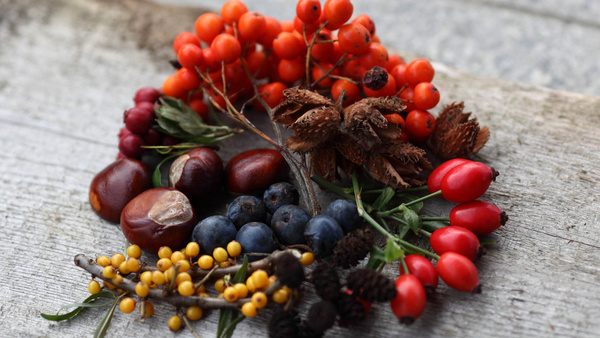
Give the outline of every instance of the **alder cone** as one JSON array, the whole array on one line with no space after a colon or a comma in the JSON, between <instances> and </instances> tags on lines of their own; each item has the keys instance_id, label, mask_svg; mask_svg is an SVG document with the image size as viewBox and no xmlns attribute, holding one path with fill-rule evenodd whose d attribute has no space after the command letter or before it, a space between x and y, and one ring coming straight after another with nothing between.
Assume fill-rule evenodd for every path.
<instances>
[{"instance_id":1,"label":"alder cone","mask_svg":"<svg viewBox=\"0 0 600 338\"><path fill-rule=\"evenodd\" d=\"M302 154L307 154L310 160L310 169L312 174L317 174L330 181L340 177L342 172L349 176L353 170L358 169L380 182L397 190L401 190L424 184L426 180L421 175L423 171L433 168L426 157L425 151L406 142L398 141L403 132L398 125L388 122L384 115L402 112L406 107L398 97L365 98L347 107L343 108L340 102L335 102L315 92L295 87L284 90L285 99L273 109L273 120L284 125L295 132L286 142L286 146L292 151Z\"/></svg>"}]
</instances>

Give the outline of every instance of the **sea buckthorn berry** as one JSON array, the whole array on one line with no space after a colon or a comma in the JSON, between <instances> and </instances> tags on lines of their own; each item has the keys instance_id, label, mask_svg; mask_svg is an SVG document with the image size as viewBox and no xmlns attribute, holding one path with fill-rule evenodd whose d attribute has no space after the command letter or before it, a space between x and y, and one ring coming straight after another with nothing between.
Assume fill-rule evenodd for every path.
<instances>
[{"instance_id":1,"label":"sea buckthorn berry","mask_svg":"<svg viewBox=\"0 0 600 338\"><path fill-rule=\"evenodd\" d=\"M206 292L206 288L205 288L204 284L202 284L198 286L194 286L196 287L196 295L199 296L201 296L199 295Z\"/></svg>"},{"instance_id":2,"label":"sea buckthorn berry","mask_svg":"<svg viewBox=\"0 0 600 338\"><path fill-rule=\"evenodd\" d=\"M156 265L159 270L163 272L170 268L172 265L172 261L168 258L162 258L158 260Z\"/></svg>"},{"instance_id":3,"label":"sea buckthorn berry","mask_svg":"<svg viewBox=\"0 0 600 338\"><path fill-rule=\"evenodd\" d=\"M127 297L123 299L122 299L119 305L120 309L123 313L130 313L134 311L136 306L135 301L133 298Z\"/></svg>"},{"instance_id":4,"label":"sea buckthorn berry","mask_svg":"<svg viewBox=\"0 0 600 338\"><path fill-rule=\"evenodd\" d=\"M408 64L405 71L405 78L409 84L414 86L421 82L431 82L434 77L435 71L433 67L429 61L424 59L415 59Z\"/></svg>"},{"instance_id":5,"label":"sea buckthorn berry","mask_svg":"<svg viewBox=\"0 0 600 338\"><path fill-rule=\"evenodd\" d=\"M283 31L282 25L277 19L272 17L266 16L265 19L266 24L263 34L258 37L257 42L261 44L266 51L271 48L273 44L273 41L277 35Z\"/></svg>"},{"instance_id":6,"label":"sea buckthorn berry","mask_svg":"<svg viewBox=\"0 0 600 338\"><path fill-rule=\"evenodd\" d=\"M224 21L226 25L231 25L235 22L237 22L242 15L248 11L247 7L242 1L236 0L230 0L223 4L220 11L220 14Z\"/></svg>"},{"instance_id":7,"label":"sea buckthorn berry","mask_svg":"<svg viewBox=\"0 0 600 338\"><path fill-rule=\"evenodd\" d=\"M375 33L375 24L373 20L366 14L360 14L354 18L351 22L354 23L363 25L369 31L370 35L374 35Z\"/></svg>"},{"instance_id":8,"label":"sea buckthorn berry","mask_svg":"<svg viewBox=\"0 0 600 338\"><path fill-rule=\"evenodd\" d=\"M112 284L116 286L120 285L122 283L123 279L122 275L118 274L116 274L111 280Z\"/></svg>"},{"instance_id":9,"label":"sea buckthorn berry","mask_svg":"<svg viewBox=\"0 0 600 338\"><path fill-rule=\"evenodd\" d=\"M299 0L296 6L296 14L299 19L308 24L313 23L318 21L321 15L321 5L319 0Z\"/></svg>"},{"instance_id":10,"label":"sea buckthorn berry","mask_svg":"<svg viewBox=\"0 0 600 338\"><path fill-rule=\"evenodd\" d=\"M349 81L342 79L337 79L333 84L331 88L331 93L333 100L337 102L342 92L345 91L344 96L342 100L342 106L345 107L350 105L360 100L360 92L359 87L355 84Z\"/></svg>"},{"instance_id":11,"label":"sea buckthorn berry","mask_svg":"<svg viewBox=\"0 0 600 338\"><path fill-rule=\"evenodd\" d=\"M147 301L141 301L139 307L140 315L144 317L151 317L154 313L154 308L153 304ZM142 312L143 310L143 314Z\"/></svg>"},{"instance_id":12,"label":"sea buckthorn berry","mask_svg":"<svg viewBox=\"0 0 600 338\"><path fill-rule=\"evenodd\" d=\"M178 273L175 279L175 284L178 285L185 281L192 281L191 275L189 273L185 272L182 272Z\"/></svg>"},{"instance_id":13,"label":"sea buckthorn berry","mask_svg":"<svg viewBox=\"0 0 600 338\"><path fill-rule=\"evenodd\" d=\"M304 49L304 45L302 41L292 32L280 32L275 38L273 42L273 49L278 58L288 60L296 59L298 57L302 55Z\"/></svg>"},{"instance_id":14,"label":"sea buckthorn berry","mask_svg":"<svg viewBox=\"0 0 600 338\"><path fill-rule=\"evenodd\" d=\"M202 255L198 260L198 266L202 269L207 270L212 269L214 264L214 260L212 256L208 255Z\"/></svg>"},{"instance_id":15,"label":"sea buckthorn berry","mask_svg":"<svg viewBox=\"0 0 600 338\"><path fill-rule=\"evenodd\" d=\"M103 281L103 287L107 289L108 290L115 290L116 288L116 286L106 281Z\"/></svg>"},{"instance_id":16,"label":"sea buckthorn berry","mask_svg":"<svg viewBox=\"0 0 600 338\"><path fill-rule=\"evenodd\" d=\"M175 264L175 268L176 266L178 272L181 273L189 271L191 267L189 261L185 260L180 260Z\"/></svg>"},{"instance_id":17,"label":"sea buckthorn berry","mask_svg":"<svg viewBox=\"0 0 600 338\"><path fill-rule=\"evenodd\" d=\"M258 313L257 307L252 303L254 302L247 302L243 304L241 310L242 314L247 317L255 317Z\"/></svg>"},{"instance_id":18,"label":"sea buckthorn berry","mask_svg":"<svg viewBox=\"0 0 600 338\"><path fill-rule=\"evenodd\" d=\"M111 265L111 261L109 257L105 256L99 256L96 260L97 264L103 267L105 267L109 265Z\"/></svg>"},{"instance_id":19,"label":"sea buckthorn berry","mask_svg":"<svg viewBox=\"0 0 600 338\"><path fill-rule=\"evenodd\" d=\"M200 247L198 243L194 242L191 242L187 244L185 250L186 251L186 255L193 258L194 257L198 256L198 255L200 251Z\"/></svg>"},{"instance_id":20,"label":"sea buckthorn berry","mask_svg":"<svg viewBox=\"0 0 600 338\"><path fill-rule=\"evenodd\" d=\"M252 276L249 276L246 281L246 285L249 291L253 293L256 292L256 288L253 281Z\"/></svg>"},{"instance_id":21,"label":"sea buckthorn berry","mask_svg":"<svg viewBox=\"0 0 600 338\"><path fill-rule=\"evenodd\" d=\"M228 261L220 262L218 263L219 267L224 268L224 267L228 267L233 265L231 261L227 260Z\"/></svg>"},{"instance_id":22,"label":"sea buckthorn berry","mask_svg":"<svg viewBox=\"0 0 600 338\"><path fill-rule=\"evenodd\" d=\"M249 42L255 41L265 32L266 28L266 20L264 16L260 13L255 11L250 11L241 15L238 22L237 27L238 33L241 38Z\"/></svg>"},{"instance_id":23,"label":"sea buckthorn berry","mask_svg":"<svg viewBox=\"0 0 600 338\"><path fill-rule=\"evenodd\" d=\"M242 250L240 243L236 241L232 241L227 244L227 251L230 257L234 258L239 256L241 254Z\"/></svg>"},{"instance_id":24,"label":"sea buckthorn berry","mask_svg":"<svg viewBox=\"0 0 600 338\"><path fill-rule=\"evenodd\" d=\"M88 287L88 291L93 295L97 294L101 291L101 287L99 283L97 281L93 280L89 282Z\"/></svg>"},{"instance_id":25,"label":"sea buckthorn berry","mask_svg":"<svg viewBox=\"0 0 600 338\"><path fill-rule=\"evenodd\" d=\"M213 256L216 262L217 261L219 263L227 261L229 257L227 252L226 249L225 249L221 247L218 247L213 250Z\"/></svg>"},{"instance_id":26,"label":"sea buckthorn berry","mask_svg":"<svg viewBox=\"0 0 600 338\"><path fill-rule=\"evenodd\" d=\"M177 331L181 328L182 322L181 318L177 315L174 315L170 317L168 321L168 325L169 329L173 331Z\"/></svg>"},{"instance_id":27,"label":"sea buckthorn berry","mask_svg":"<svg viewBox=\"0 0 600 338\"><path fill-rule=\"evenodd\" d=\"M267 287L269 282L269 277L266 271L264 270L256 270L251 276L253 281L254 287L258 289L262 289Z\"/></svg>"},{"instance_id":28,"label":"sea buckthorn berry","mask_svg":"<svg viewBox=\"0 0 600 338\"><path fill-rule=\"evenodd\" d=\"M287 291L283 289L278 289L272 294L272 298L275 303L282 304L286 303L289 297L289 295Z\"/></svg>"},{"instance_id":29,"label":"sea buckthorn berry","mask_svg":"<svg viewBox=\"0 0 600 338\"><path fill-rule=\"evenodd\" d=\"M406 123L406 132L410 140L416 142L425 142L429 137L433 131L435 126L435 117L430 113L428 111L415 109L408 114L405 121Z\"/></svg>"},{"instance_id":30,"label":"sea buckthorn berry","mask_svg":"<svg viewBox=\"0 0 600 338\"><path fill-rule=\"evenodd\" d=\"M277 68L277 72L281 80L287 83L293 83L297 81L302 79L306 74L306 70L304 62L304 58L300 57L292 60L288 60L284 59L279 61Z\"/></svg>"},{"instance_id":31,"label":"sea buckthorn berry","mask_svg":"<svg viewBox=\"0 0 600 338\"><path fill-rule=\"evenodd\" d=\"M124 255L120 253L116 253L118 254L114 254L111 258L111 264L114 268L118 268L122 262L123 262L126 260Z\"/></svg>"},{"instance_id":32,"label":"sea buckthorn berry","mask_svg":"<svg viewBox=\"0 0 600 338\"><path fill-rule=\"evenodd\" d=\"M171 262L174 264L175 264L180 261L185 260L186 260L186 256L183 252L179 251L174 251L176 252L173 252L170 258Z\"/></svg>"},{"instance_id":33,"label":"sea buckthorn berry","mask_svg":"<svg viewBox=\"0 0 600 338\"><path fill-rule=\"evenodd\" d=\"M227 287L223 292L223 295L226 301L227 300L229 302L233 302L237 300L239 297L237 290L237 289L232 286L229 286L231 287Z\"/></svg>"},{"instance_id":34,"label":"sea buckthorn berry","mask_svg":"<svg viewBox=\"0 0 600 338\"><path fill-rule=\"evenodd\" d=\"M351 18L353 11L353 7L352 3L348 0L327 0L323 7L323 16L327 23L327 29L334 30L339 28Z\"/></svg>"},{"instance_id":35,"label":"sea buckthorn berry","mask_svg":"<svg viewBox=\"0 0 600 338\"><path fill-rule=\"evenodd\" d=\"M202 318L203 316L203 309L197 306L191 306L187 308L186 312L186 316L189 320L196 321Z\"/></svg>"},{"instance_id":36,"label":"sea buckthorn berry","mask_svg":"<svg viewBox=\"0 0 600 338\"><path fill-rule=\"evenodd\" d=\"M264 308L267 304L268 300L267 295L263 292L257 292L252 295L251 300L255 307L261 309L259 308Z\"/></svg>"},{"instance_id":37,"label":"sea buckthorn berry","mask_svg":"<svg viewBox=\"0 0 600 338\"><path fill-rule=\"evenodd\" d=\"M121 263L118 268L119 273L126 275L130 273L131 272L127 267L127 262L125 261Z\"/></svg>"},{"instance_id":38,"label":"sea buckthorn berry","mask_svg":"<svg viewBox=\"0 0 600 338\"><path fill-rule=\"evenodd\" d=\"M414 96L413 98L414 104L417 109L426 110L434 108L440 100L440 92L432 83L428 82L421 82L415 86L414 91Z\"/></svg>"},{"instance_id":39,"label":"sea buckthorn berry","mask_svg":"<svg viewBox=\"0 0 600 338\"><path fill-rule=\"evenodd\" d=\"M345 52L351 54L355 55L359 55L364 53L368 51L371 42L371 38L369 33L367 29L363 26L359 24L350 23L341 27L338 32L338 38L340 49Z\"/></svg>"},{"instance_id":40,"label":"sea buckthorn berry","mask_svg":"<svg viewBox=\"0 0 600 338\"><path fill-rule=\"evenodd\" d=\"M195 290L194 286L192 282L188 280L184 280L186 281L182 281L177 287L177 290L180 295L185 296L189 296L194 295L195 291Z\"/></svg>"},{"instance_id":41,"label":"sea buckthorn berry","mask_svg":"<svg viewBox=\"0 0 600 338\"><path fill-rule=\"evenodd\" d=\"M464 256L454 252L447 252L441 255L437 263L437 271L444 282L449 286L457 290L462 291L479 293L481 291L477 269L471 260Z\"/></svg>"},{"instance_id":42,"label":"sea buckthorn berry","mask_svg":"<svg viewBox=\"0 0 600 338\"><path fill-rule=\"evenodd\" d=\"M194 44L200 47L200 42L198 38L194 33L185 31L180 33L179 33L177 37L174 39L173 43L173 47L175 54L177 54L179 50L183 45L188 44Z\"/></svg>"},{"instance_id":43,"label":"sea buckthorn berry","mask_svg":"<svg viewBox=\"0 0 600 338\"><path fill-rule=\"evenodd\" d=\"M110 279L114 278L117 272L117 269L111 265L109 266L104 267L103 272L103 276L108 279Z\"/></svg>"},{"instance_id":44,"label":"sea buckthorn berry","mask_svg":"<svg viewBox=\"0 0 600 338\"><path fill-rule=\"evenodd\" d=\"M172 254L172 252L171 248L167 246L164 246L159 248L158 255L159 258L170 258Z\"/></svg>"},{"instance_id":45,"label":"sea buckthorn berry","mask_svg":"<svg viewBox=\"0 0 600 338\"><path fill-rule=\"evenodd\" d=\"M215 37L224 31L225 27L223 21L217 14L211 13L205 13L200 15L195 22L195 31L198 38L208 44L210 44Z\"/></svg>"},{"instance_id":46,"label":"sea buckthorn berry","mask_svg":"<svg viewBox=\"0 0 600 338\"><path fill-rule=\"evenodd\" d=\"M268 282L268 286L267 287L271 286L273 284L277 281L277 276L273 275L269 276Z\"/></svg>"},{"instance_id":47,"label":"sea buckthorn berry","mask_svg":"<svg viewBox=\"0 0 600 338\"><path fill-rule=\"evenodd\" d=\"M314 263L315 258L313 253L309 252L303 252L299 261L304 266L308 266Z\"/></svg>"},{"instance_id":48,"label":"sea buckthorn berry","mask_svg":"<svg viewBox=\"0 0 600 338\"><path fill-rule=\"evenodd\" d=\"M137 283L135 289L136 294L140 297L146 297L149 293L149 286L145 283L140 281L140 282Z\"/></svg>"},{"instance_id":49,"label":"sea buckthorn berry","mask_svg":"<svg viewBox=\"0 0 600 338\"><path fill-rule=\"evenodd\" d=\"M127 251L126 250L128 256L134 258L138 259L141 257L142 253L141 249L138 245L134 244L128 246Z\"/></svg>"},{"instance_id":50,"label":"sea buckthorn berry","mask_svg":"<svg viewBox=\"0 0 600 338\"><path fill-rule=\"evenodd\" d=\"M140 281L146 284L147 285L151 285L152 283L152 272L150 271L144 271L140 276Z\"/></svg>"},{"instance_id":51,"label":"sea buckthorn berry","mask_svg":"<svg viewBox=\"0 0 600 338\"><path fill-rule=\"evenodd\" d=\"M492 181L500 174L497 171L480 162L471 161L459 165L453 168L442 178L441 187L442 195L447 200L456 203L462 203L475 200L483 195L487 190Z\"/></svg>"},{"instance_id":52,"label":"sea buckthorn berry","mask_svg":"<svg viewBox=\"0 0 600 338\"><path fill-rule=\"evenodd\" d=\"M198 294L197 293L198 297L202 297L209 298L211 297L208 293L204 292L202 292Z\"/></svg>"},{"instance_id":53,"label":"sea buckthorn berry","mask_svg":"<svg viewBox=\"0 0 600 338\"><path fill-rule=\"evenodd\" d=\"M214 285L215 289L218 293L222 293L227 287L227 286L224 279L222 278L215 281Z\"/></svg>"},{"instance_id":54,"label":"sea buckthorn berry","mask_svg":"<svg viewBox=\"0 0 600 338\"><path fill-rule=\"evenodd\" d=\"M156 284L157 285L161 285L165 284L166 280L164 273L161 271L156 270L152 272L152 283Z\"/></svg>"},{"instance_id":55,"label":"sea buckthorn berry","mask_svg":"<svg viewBox=\"0 0 600 338\"><path fill-rule=\"evenodd\" d=\"M211 44L211 49L215 54L217 60L222 61L226 64L234 63L240 56L242 48L240 42L232 35L223 33L216 36L213 40Z\"/></svg>"},{"instance_id":56,"label":"sea buckthorn berry","mask_svg":"<svg viewBox=\"0 0 600 338\"><path fill-rule=\"evenodd\" d=\"M170 283L172 282L176 275L176 271L174 267L172 265L170 268L164 271L165 279L165 283L169 284Z\"/></svg>"},{"instance_id":57,"label":"sea buckthorn berry","mask_svg":"<svg viewBox=\"0 0 600 338\"><path fill-rule=\"evenodd\" d=\"M454 207L449 213L450 226L460 226L471 230L475 235L480 236L486 235L491 233L507 222L508 218L505 212L492 203L480 200L475 200L475 201L463 203Z\"/></svg>"},{"instance_id":58,"label":"sea buckthorn berry","mask_svg":"<svg viewBox=\"0 0 600 338\"><path fill-rule=\"evenodd\" d=\"M236 290L238 294L238 298L245 298L248 296L249 290L246 284L242 283L237 283L232 286L236 289Z\"/></svg>"},{"instance_id":59,"label":"sea buckthorn berry","mask_svg":"<svg viewBox=\"0 0 600 338\"><path fill-rule=\"evenodd\" d=\"M186 44L181 46L177 54L177 58L182 67L193 69L194 67L199 66L203 63L203 56L202 49L198 45L192 44Z\"/></svg>"}]
</instances>

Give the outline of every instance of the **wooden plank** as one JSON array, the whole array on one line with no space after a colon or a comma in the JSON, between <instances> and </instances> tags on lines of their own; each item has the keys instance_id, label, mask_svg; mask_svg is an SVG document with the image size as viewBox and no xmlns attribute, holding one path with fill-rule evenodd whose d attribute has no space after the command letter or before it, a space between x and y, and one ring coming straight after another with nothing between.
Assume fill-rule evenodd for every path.
<instances>
[{"instance_id":1,"label":"wooden plank","mask_svg":"<svg viewBox=\"0 0 600 338\"><path fill-rule=\"evenodd\" d=\"M191 29L201 10L157 5L139 1L55 0L41 2L0 0L0 144L4 145L0 158L0 234L5 240L2 250L0 289L4 296L0 302L0 333L21 336L91 336L99 319L100 311L89 311L66 323L52 324L39 317L40 312L54 312L62 305L86 298L89 276L71 263L76 253L111 254L123 250L124 239L117 226L99 221L87 203L87 188L93 176L115 158L121 112L132 105L131 97L137 88L148 85L158 86L171 71L166 61L172 56L171 41L178 32ZM367 321L351 329L335 328L327 336L519 336L591 336L600 331L598 243L600 239L599 199L600 98L566 93L474 76L437 64L436 84L442 93L444 104L461 100L492 132L491 140L476 158L493 166L502 174L484 197L508 212L511 221L484 240L497 241L477 263L485 292L479 295L464 294L441 286L422 318L409 327L399 325L386 304L377 305ZM117 314L108 333L115 336L170 335L165 323L172 312L171 307L157 303L155 317L142 324L135 315ZM266 310L256 319L242 321L235 334L239 336L263 336L271 310ZM212 336L216 329L216 311L194 326L201 336ZM222 154L225 160L238 150L255 144L234 139L225 145ZM440 202L427 208L430 214L443 215L453 206ZM397 266L389 265L384 271L392 277L397 273ZM316 299L309 292L303 303L305 307ZM192 336L185 330L181 336Z\"/></svg>"}]
</instances>

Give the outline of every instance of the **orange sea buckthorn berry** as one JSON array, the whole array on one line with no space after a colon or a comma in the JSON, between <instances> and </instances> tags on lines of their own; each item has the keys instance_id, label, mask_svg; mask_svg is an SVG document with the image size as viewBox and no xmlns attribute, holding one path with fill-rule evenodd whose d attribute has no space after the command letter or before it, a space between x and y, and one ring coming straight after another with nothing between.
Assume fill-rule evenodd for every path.
<instances>
[{"instance_id":1,"label":"orange sea buckthorn berry","mask_svg":"<svg viewBox=\"0 0 600 338\"><path fill-rule=\"evenodd\" d=\"M176 264L178 262L184 260L186 260L186 256L183 252L179 251L174 251L176 252L173 252L170 258L172 264Z\"/></svg>"},{"instance_id":2,"label":"orange sea buckthorn berry","mask_svg":"<svg viewBox=\"0 0 600 338\"><path fill-rule=\"evenodd\" d=\"M282 304L286 303L289 297L289 293L286 290L282 289L278 289L272 294L272 298L275 303Z\"/></svg>"},{"instance_id":3,"label":"orange sea buckthorn berry","mask_svg":"<svg viewBox=\"0 0 600 338\"><path fill-rule=\"evenodd\" d=\"M170 268L164 271L165 281L167 284L172 282L176 277L176 271L174 266L171 266Z\"/></svg>"},{"instance_id":4,"label":"orange sea buckthorn berry","mask_svg":"<svg viewBox=\"0 0 600 338\"><path fill-rule=\"evenodd\" d=\"M103 276L106 278L110 279L114 278L118 270L114 267L111 265L104 267L103 272Z\"/></svg>"},{"instance_id":5,"label":"orange sea buckthorn berry","mask_svg":"<svg viewBox=\"0 0 600 338\"><path fill-rule=\"evenodd\" d=\"M142 250L141 249L138 245L134 244L130 245L129 245L126 251L128 256L134 258L138 259L140 258L142 254Z\"/></svg>"},{"instance_id":6,"label":"orange sea buckthorn berry","mask_svg":"<svg viewBox=\"0 0 600 338\"><path fill-rule=\"evenodd\" d=\"M219 34L223 32L225 28L223 20L217 14L211 13L204 13L197 18L195 22L195 31L198 38L208 44L210 44L215 37Z\"/></svg>"},{"instance_id":7,"label":"orange sea buckthorn berry","mask_svg":"<svg viewBox=\"0 0 600 338\"><path fill-rule=\"evenodd\" d=\"M312 264L314 262L315 258L313 253L309 252L303 252L300 259L300 263L304 266L308 266Z\"/></svg>"},{"instance_id":8,"label":"orange sea buckthorn berry","mask_svg":"<svg viewBox=\"0 0 600 338\"><path fill-rule=\"evenodd\" d=\"M175 265L177 272L181 273L189 271L191 267L189 261L185 260L179 260Z\"/></svg>"},{"instance_id":9,"label":"orange sea buckthorn berry","mask_svg":"<svg viewBox=\"0 0 600 338\"><path fill-rule=\"evenodd\" d=\"M256 306L252 303L254 302L247 302L243 304L241 310L242 314L247 317L254 317L258 314L258 310Z\"/></svg>"},{"instance_id":10,"label":"orange sea buckthorn berry","mask_svg":"<svg viewBox=\"0 0 600 338\"><path fill-rule=\"evenodd\" d=\"M130 313L134 311L135 309L135 301L133 298L127 297L123 299L122 299L119 305L120 309L123 313Z\"/></svg>"},{"instance_id":11,"label":"orange sea buckthorn berry","mask_svg":"<svg viewBox=\"0 0 600 338\"><path fill-rule=\"evenodd\" d=\"M123 276L119 274L116 274L111 280L112 284L116 286L120 285L123 281Z\"/></svg>"},{"instance_id":12,"label":"orange sea buckthorn berry","mask_svg":"<svg viewBox=\"0 0 600 338\"><path fill-rule=\"evenodd\" d=\"M119 273L123 274L121 275L126 275L130 273L131 272L128 268L127 265L127 261L125 261L121 263L118 268Z\"/></svg>"},{"instance_id":13,"label":"orange sea buckthorn berry","mask_svg":"<svg viewBox=\"0 0 600 338\"><path fill-rule=\"evenodd\" d=\"M119 268L120 264L126 260L124 255L120 253L116 253L118 254L114 254L111 258L111 265L115 268Z\"/></svg>"},{"instance_id":14,"label":"orange sea buckthorn berry","mask_svg":"<svg viewBox=\"0 0 600 338\"><path fill-rule=\"evenodd\" d=\"M150 317L152 316L154 312L154 308L153 304L147 301L141 301L140 304L139 308L140 314L141 315L145 317ZM144 313L142 313L142 303L143 305Z\"/></svg>"},{"instance_id":15,"label":"orange sea buckthorn berry","mask_svg":"<svg viewBox=\"0 0 600 338\"><path fill-rule=\"evenodd\" d=\"M257 292L252 295L251 300L255 307L261 309L259 308L264 308L267 304L268 300L267 295L263 292Z\"/></svg>"},{"instance_id":16,"label":"orange sea buckthorn berry","mask_svg":"<svg viewBox=\"0 0 600 338\"><path fill-rule=\"evenodd\" d=\"M88 287L88 291L93 295L97 294L101 291L101 287L99 283L97 281L93 280L89 282Z\"/></svg>"},{"instance_id":17,"label":"orange sea buckthorn berry","mask_svg":"<svg viewBox=\"0 0 600 338\"><path fill-rule=\"evenodd\" d=\"M207 270L212 269L214 264L214 260L212 256L208 255L202 255L198 260L198 266L202 269Z\"/></svg>"},{"instance_id":18,"label":"orange sea buckthorn berry","mask_svg":"<svg viewBox=\"0 0 600 338\"><path fill-rule=\"evenodd\" d=\"M200 251L200 247L198 243L194 242L191 242L187 244L185 250L187 255L192 258L198 256L198 255Z\"/></svg>"},{"instance_id":19,"label":"orange sea buckthorn berry","mask_svg":"<svg viewBox=\"0 0 600 338\"><path fill-rule=\"evenodd\" d=\"M215 289L218 293L222 293L226 288L227 286L224 279L222 278L215 281L214 285Z\"/></svg>"},{"instance_id":20,"label":"orange sea buckthorn berry","mask_svg":"<svg viewBox=\"0 0 600 338\"><path fill-rule=\"evenodd\" d=\"M232 302L236 301L239 297L239 295L236 288L232 286L228 286L223 292L223 295L226 301L227 300L228 302Z\"/></svg>"},{"instance_id":21,"label":"orange sea buckthorn berry","mask_svg":"<svg viewBox=\"0 0 600 338\"><path fill-rule=\"evenodd\" d=\"M246 284L242 283L237 283L232 286L237 290L238 294L238 298L245 298L248 296L249 290L249 289Z\"/></svg>"},{"instance_id":22,"label":"orange sea buckthorn berry","mask_svg":"<svg viewBox=\"0 0 600 338\"><path fill-rule=\"evenodd\" d=\"M242 249L240 243L236 241L232 241L227 244L227 251L230 257L234 258L239 256L241 253Z\"/></svg>"},{"instance_id":23,"label":"orange sea buckthorn berry","mask_svg":"<svg viewBox=\"0 0 600 338\"><path fill-rule=\"evenodd\" d=\"M254 287L257 289L263 289L269 286L269 277L266 271L264 270L255 270L257 271L253 272L251 276L253 281Z\"/></svg>"},{"instance_id":24,"label":"orange sea buckthorn berry","mask_svg":"<svg viewBox=\"0 0 600 338\"><path fill-rule=\"evenodd\" d=\"M136 294L140 297L146 297L149 293L149 286L145 283L140 281L140 282L137 283L135 289Z\"/></svg>"},{"instance_id":25,"label":"orange sea buckthorn berry","mask_svg":"<svg viewBox=\"0 0 600 338\"><path fill-rule=\"evenodd\" d=\"M172 254L172 250L171 248L167 246L164 246L159 248L158 255L159 258L170 258Z\"/></svg>"},{"instance_id":26,"label":"orange sea buckthorn berry","mask_svg":"<svg viewBox=\"0 0 600 338\"><path fill-rule=\"evenodd\" d=\"M151 285L152 281L152 272L150 271L144 271L140 276L140 281L148 285Z\"/></svg>"},{"instance_id":27,"label":"orange sea buckthorn berry","mask_svg":"<svg viewBox=\"0 0 600 338\"><path fill-rule=\"evenodd\" d=\"M235 22L237 22L242 15L248 11L247 7L242 1L236 0L230 0L223 4L220 11L220 14L223 20L227 25L231 25Z\"/></svg>"},{"instance_id":28,"label":"orange sea buckthorn berry","mask_svg":"<svg viewBox=\"0 0 600 338\"><path fill-rule=\"evenodd\" d=\"M174 315L170 317L168 321L168 325L169 329L173 331L177 331L181 328L182 322L181 318L177 315Z\"/></svg>"},{"instance_id":29,"label":"orange sea buckthorn berry","mask_svg":"<svg viewBox=\"0 0 600 338\"><path fill-rule=\"evenodd\" d=\"M186 317L191 320L194 321L196 321L202 318L203 314L203 309L197 306L191 306L187 308L186 313Z\"/></svg>"},{"instance_id":30,"label":"orange sea buckthorn berry","mask_svg":"<svg viewBox=\"0 0 600 338\"><path fill-rule=\"evenodd\" d=\"M255 288L253 280L251 276L249 276L246 281L246 285L249 291L253 293L256 291L256 286Z\"/></svg>"},{"instance_id":31,"label":"orange sea buckthorn berry","mask_svg":"<svg viewBox=\"0 0 600 338\"><path fill-rule=\"evenodd\" d=\"M105 256L99 256L96 260L97 264L103 267L105 267L109 265L111 265L111 261L109 257Z\"/></svg>"},{"instance_id":32,"label":"orange sea buckthorn berry","mask_svg":"<svg viewBox=\"0 0 600 338\"><path fill-rule=\"evenodd\" d=\"M229 257L227 252L226 249L225 249L221 247L218 247L213 250L213 258L219 263L221 263L227 261Z\"/></svg>"},{"instance_id":33,"label":"orange sea buckthorn berry","mask_svg":"<svg viewBox=\"0 0 600 338\"><path fill-rule=\"evenodd\" d=\"M175 279L175 284L178 285L185 281L192 281L191 275L189 273L185 272L180 272L182 273L178 273Z\"/></svg>"},{"instance_id":34,"label":"orange sea buckthorn berry","mask_svg":"<svg viewBox=\"0 0 600 338\"><path fill-rule=\"evenodd\" d=\"M177 288L178 293L183 296L190 296L194 295L195 291L195 290L194 286L192 282L188 280L185 280L178 285Z\"/></svg>"},{"instance_id":35,"label":"orange sea buckthorn berry","mask_svg":"<svg viewBox=\"0 0 600 338\"><path fill-rule=\"evenodd\" d=\"M170 268L172 266L172 262L170 258L161 258L157 261L156 265L159 270L163 272Z\"/></svg>"},{"instance_id":36,"label":"orange sea buckthorn berry","mask_svg":"<svg viewBox=\"0 0 600 338\"><path fill-rule=\"evenodd\" d=\"M165 284L166 280L164 273L161 271L156 270L152 272L152 282L157 285L161 285Z\"/></svg>"}]
</instances>

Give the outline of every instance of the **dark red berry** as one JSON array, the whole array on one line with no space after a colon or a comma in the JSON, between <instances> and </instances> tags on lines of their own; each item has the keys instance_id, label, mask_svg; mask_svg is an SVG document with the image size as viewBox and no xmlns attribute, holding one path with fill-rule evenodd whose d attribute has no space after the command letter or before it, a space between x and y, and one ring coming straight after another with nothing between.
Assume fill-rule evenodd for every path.
<instances>
[{"instance_id":1,"label":"dark red berry","mask_svg":"<svg viewBox=\"0 0 600 338\"><path fill-rule=\"evenodd\" d=\"M128 157L135 158L140 158L143 153L144 149L142 147L145 143L140 135L135 134L131 133L120 138L119 143L119 149L121 153Z\"/></svg>"},{"instance_id":2,"label":"dark red berry","mask_svg":"<svg viewBox=\"0 0 600 338\"><path fill-rule=\"evenodd\" d=\"M154 112L146 109L137 107L133 107L125 112L124 117L124 121L127 128L132 132L138 134L144 134L148 132L152 125L154 118Z\"/></svg>"},{"instance_id":3,"label":"dark red berry","mask_svg":"<svg viewBox=\"0 0 600 338\"><path fill-rule=\"evenodd\" d=\"M160 96L160 91L155 88L151 87L144 87L139 89L136 93L134 98L134 102L137 104L141 102L148 102L155 103Z\"/></svg>"}]
</instances>

